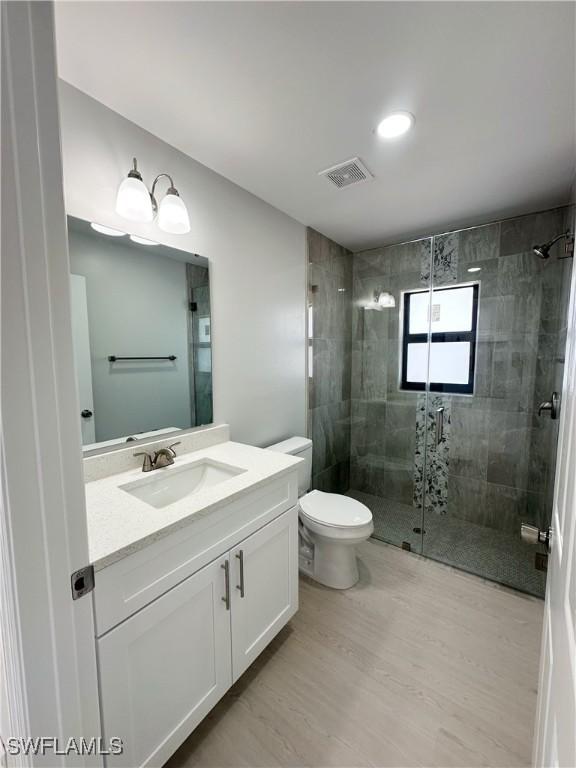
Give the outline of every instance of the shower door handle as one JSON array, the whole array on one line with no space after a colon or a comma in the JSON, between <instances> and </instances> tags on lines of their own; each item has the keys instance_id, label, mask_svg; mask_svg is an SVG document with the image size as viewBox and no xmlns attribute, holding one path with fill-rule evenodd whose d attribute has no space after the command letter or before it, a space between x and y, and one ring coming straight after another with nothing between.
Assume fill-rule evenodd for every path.
<instances>
[{"instance_id":1,"label":"shower door handle","mask_svg":"<svg viewBox=\"0 0 576 768\"><path fill-rule=\"evenodd\" d=\"M436 409L435 430L435 438L436 446L442 442L444 435L444 408L443 406Z\"/></svg>"}]
</instances>

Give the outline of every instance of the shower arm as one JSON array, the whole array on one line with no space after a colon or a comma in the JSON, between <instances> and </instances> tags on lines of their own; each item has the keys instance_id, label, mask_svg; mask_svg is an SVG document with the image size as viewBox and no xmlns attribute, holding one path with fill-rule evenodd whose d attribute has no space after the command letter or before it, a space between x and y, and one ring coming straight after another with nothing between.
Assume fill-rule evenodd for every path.
<instances>
[{"instance_id":1,"label":"shower arm","mask_svg":"<svg viewBox=\"0 0 576 768\"><path fill-rule=\"evenodd\" d=\"M574 254L574 236L569 229L565 232L560 234L553 239L550 243L550 247L562 238L566 238L565 254L556 258L561 259L572 258Z\"/></svg>"}]
</instances>

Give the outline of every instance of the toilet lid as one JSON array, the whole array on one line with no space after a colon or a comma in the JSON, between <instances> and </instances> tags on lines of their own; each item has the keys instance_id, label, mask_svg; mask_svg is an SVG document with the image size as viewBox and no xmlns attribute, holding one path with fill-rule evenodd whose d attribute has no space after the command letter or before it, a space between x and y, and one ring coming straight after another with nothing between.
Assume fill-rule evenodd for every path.
<instances>
[{"instance_id":1,"label":"toilet lid","mask_svg":"<svg viewBox=\"0 0 576 768\"><path fill-rule=\"evenodd\" d=\"M308 518L322 524L341 527L354 527L369 524L372 520L372 513L364 504L352 498L338 494L322 492L315 490L300 498L300 508Z\"/></svg>"}]
</instances>

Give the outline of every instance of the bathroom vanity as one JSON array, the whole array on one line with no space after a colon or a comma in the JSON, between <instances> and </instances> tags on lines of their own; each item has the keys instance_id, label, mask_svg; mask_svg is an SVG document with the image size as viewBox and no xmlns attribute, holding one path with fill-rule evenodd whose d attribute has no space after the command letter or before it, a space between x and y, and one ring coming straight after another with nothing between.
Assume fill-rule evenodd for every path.
<instances>
[{"instance_id":1,"label":"bathroom vanity","mask_svg":"<svg viewBox=\"0 0 576 768\"><path fill-rule=\"evenodd\" d=\"M134 447L84 459L90 552L95 573L94 606L103 737L123 739L124 754L107 756L106 766L161 766L294 614L298 606L298 557L297 472L300 459L229 441L227 426L217 426L182 435L179 454L172 466L144 473ZM155 449L169 445L166 439L150 446Z\"/></svg>"}]
</instances>

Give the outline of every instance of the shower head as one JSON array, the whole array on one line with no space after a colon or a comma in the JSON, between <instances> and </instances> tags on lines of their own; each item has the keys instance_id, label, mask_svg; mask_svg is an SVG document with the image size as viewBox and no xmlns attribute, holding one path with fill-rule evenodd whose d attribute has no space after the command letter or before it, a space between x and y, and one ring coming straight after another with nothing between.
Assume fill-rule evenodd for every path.
<instances>
[{"instance_id":1,"label":"shower head","mask_svg":"<svg viewBox=\"0 0 576 768\"><path fill-rule=\"evenodd\" d=\"M550 255L550 249L557 241L563 238L566 238L565 252L565 256L559 258L566 258L573 255L574 247L574 237L568 229L567 231L558 235L548 242L540 245L533 245L533 252L542 259L548 259Z\"/></svg>"},{"instance_id":2,"label":"shower head","mask_svg":"<svg viewBox=\"0 0 576 768\"><path fill-rule=\"evenodd\" d=\"M548 244L539 245L539 246L535 245L533 248L534 253L542 259L547 259L549 256L549 250L552 244L548 243Z\"/></svg>"}]
</instances>

